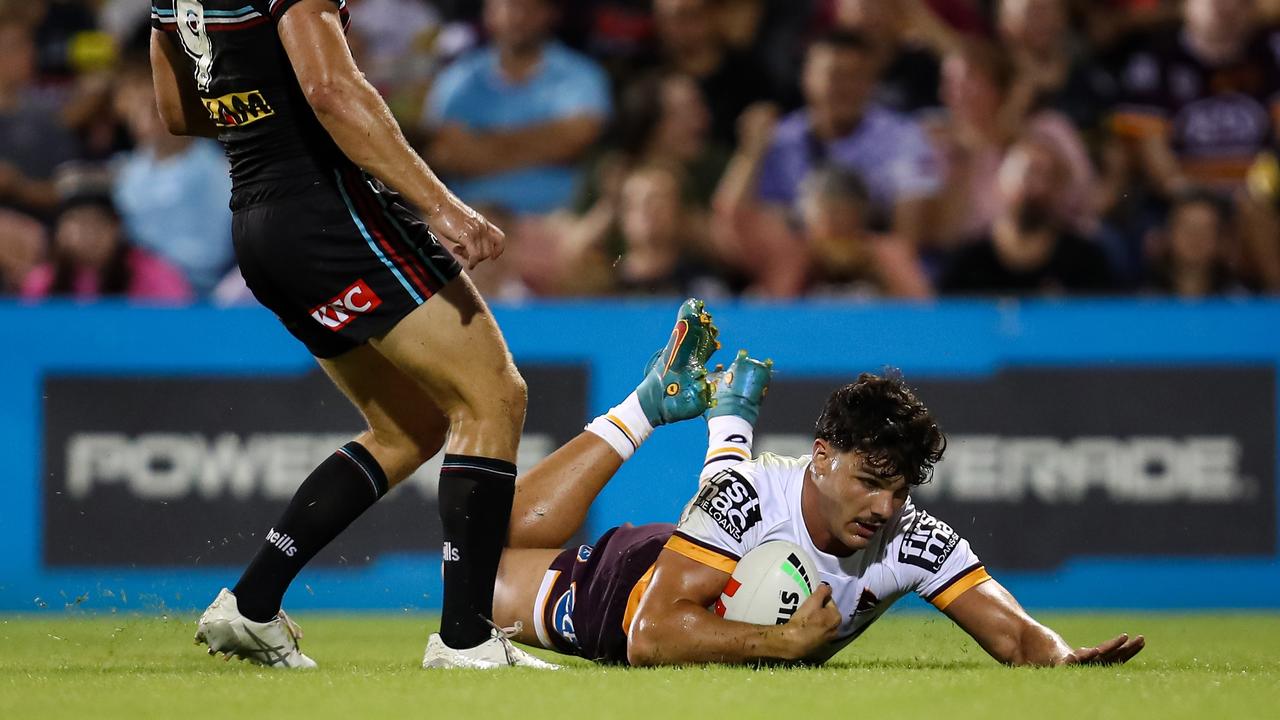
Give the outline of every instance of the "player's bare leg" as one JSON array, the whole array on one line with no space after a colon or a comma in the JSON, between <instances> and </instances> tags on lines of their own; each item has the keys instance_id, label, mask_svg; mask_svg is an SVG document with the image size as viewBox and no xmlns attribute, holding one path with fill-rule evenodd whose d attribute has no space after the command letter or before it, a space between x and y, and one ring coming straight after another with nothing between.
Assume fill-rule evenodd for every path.
<instances>
[{"instance_id":1,"label":"player's bare leg","mask_svg":"<svg viewBox=\"0 0 1280 720\"><path fill-rule=\"evenodd\" d=\"M400 371L414 379L449 422L439 496L444 537L444 595L441 630L429 638L423 667L465 667L488 668L514 664L550 667L514 648L492 623L494 587L503 545L507 536L515 484L515 458L525 413L526 389L490 311L465 275L460 275L431 300L405 317L393 330L370 344Z\"/></svg>"},{"instance_id":2,"label":"player's bare leg","mask_svg":"<svg viewBox=\"0 0 1280 720\"><path fill-rule=\"evenodd\" d=\"M282 538L273 544L270 537L245 571L233 592L224 589L198 622L197 641L208 644L210 651L275 667L303 668L315 666L297 647L302 632L280 609L281 598L302 566L388 489L402 481L442 447L449 424L418 385L369 346L361 346L335 358L318 361L330 378L364 416L368 428L313 472L272 530ZM376 479L380 486L376 490L369 485Z\"/></svg>"}]
</instances>

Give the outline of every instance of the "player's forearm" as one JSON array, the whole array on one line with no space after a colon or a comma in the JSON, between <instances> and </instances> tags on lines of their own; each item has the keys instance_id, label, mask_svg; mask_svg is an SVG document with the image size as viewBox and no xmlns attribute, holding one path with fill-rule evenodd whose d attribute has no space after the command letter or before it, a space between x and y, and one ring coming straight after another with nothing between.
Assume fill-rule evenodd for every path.
<instances>
[{"instance_id":1,"label":"player's forearm","mask_svg":"<svg viewBox=\"0 0 1280 720\"><path fill-rule=\"evenodd\" d=\"M728 621L690 602L681 601L660 612L647 612L637 618L628 643L628 661L634 666L675 665L713 662L722 663L743 663L761 660L797 660L794 644L790 642L784 625L767 626Z\"/></svg>"},{"instance_id":2,"label":"player's forearm","mask_svg":"<svg viewBox=\"0 0 1280 720\"><path fill-rule=\"evenodd\" d=\"M352 162L398 191L420 210L429 215L446 201L449 191L422 159L410 146L386 104L374 88L361 77L340 79L303 89L318 119L340 149Z\"/></svg>"},{"instance_id":3,"label":"player's forearm","mask_svg":"<svg viewBox=\"0 0 1280 720\"><path fill-rule=\"evenodd\" d=\"M1021 625L1017 632L1015 641L1010 643L1003 657L991 650L993 657L1005 664L1015 666L1051 666L1059 663L1073 651L1058 634L1051 629L1033 620L1028 620L1025 624Z\"/></svg>"}]
</instances>

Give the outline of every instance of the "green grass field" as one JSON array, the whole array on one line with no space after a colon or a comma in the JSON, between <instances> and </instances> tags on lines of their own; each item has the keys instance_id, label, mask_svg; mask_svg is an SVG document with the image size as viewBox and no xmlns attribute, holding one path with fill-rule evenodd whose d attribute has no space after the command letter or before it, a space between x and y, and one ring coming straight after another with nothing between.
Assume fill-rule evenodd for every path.
<instances>
[{"instance_id":1,"label":"green grass field","mask_svg":"<svg viewBox=\"0 0 1280 720\"><path fill-rule=\"evenodd\" d=\"M307 633L302 647L322 665L316 672L278 672L212 659L191 643L193 617L97 616L0 616L0 719L225 717L372 718L484 718L526 720L581 718L778 718L1032 718L1196 718L1202 720L1280 717L1280 615L1043 615L1074 644L1099 641L1121 630L1147 635L1148 648L1126 667L1044 670L999 667L940 615L906 614L884 619L848 650L822 669L759 670L721 667L645 670L602 668L575 662L564 672L426 672L417 667L430 622L423 616L298 615Z\"/></svg>"}]
</instances>

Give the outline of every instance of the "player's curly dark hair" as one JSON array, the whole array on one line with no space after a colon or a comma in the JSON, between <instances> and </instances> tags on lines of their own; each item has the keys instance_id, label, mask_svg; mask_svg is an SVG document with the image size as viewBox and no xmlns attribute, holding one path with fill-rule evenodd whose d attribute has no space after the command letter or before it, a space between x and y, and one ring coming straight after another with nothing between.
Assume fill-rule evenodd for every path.
<instances>
[{"instance_id":1,"label":"player's curly dark hair","mask_svg":"<svg viewBox=\"0 0 1280 720\"><path fill-rule=\"evenodd\" d=\"M815 436L826 441L841 451L857 450L874 471L886 477L903 476L909 485L915 486L930 482L934 465L942 458L947 440L929 411L908 387L898 372L890 371L883 376L865 372L853 383L837 389L830 395L816 424Z\"/></svg>"}]
</instances>

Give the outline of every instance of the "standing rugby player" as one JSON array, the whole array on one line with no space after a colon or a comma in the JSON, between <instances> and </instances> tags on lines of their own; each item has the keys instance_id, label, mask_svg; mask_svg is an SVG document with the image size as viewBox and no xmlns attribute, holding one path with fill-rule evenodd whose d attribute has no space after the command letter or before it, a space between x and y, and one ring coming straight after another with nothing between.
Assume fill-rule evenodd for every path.
<instances>
[{"instance_id":1,"label":"standing rugby player","mask_svg":"<svg viewBox=\"0 0 1280 720\"><path fill-rule=\"evenodd\" d=\"M231 160L234 245L242 274L252 292L310 352L366 419L369 428L324 461L306 478L233 590L223 590L200 619L196 639L215 651L276 667L314 667L298 648L296 628L279 609L285 590L304 565L378 499L445 446L439 496L444 533L445 586L441 632L429 638L423 666L490 668L513 664L551 667L513 647L491 624L494 580L511 509L517 447L525 415L526 389L487 306L437 235L450 242L469 267L502 254L504 234L452 194L408 145L388 108L357 67L346 44L346 0L152 0L151 60L159 110L172 133L218 137ZM409 209L420 209L432 230Z\"/></svg>"}]
</instances>

